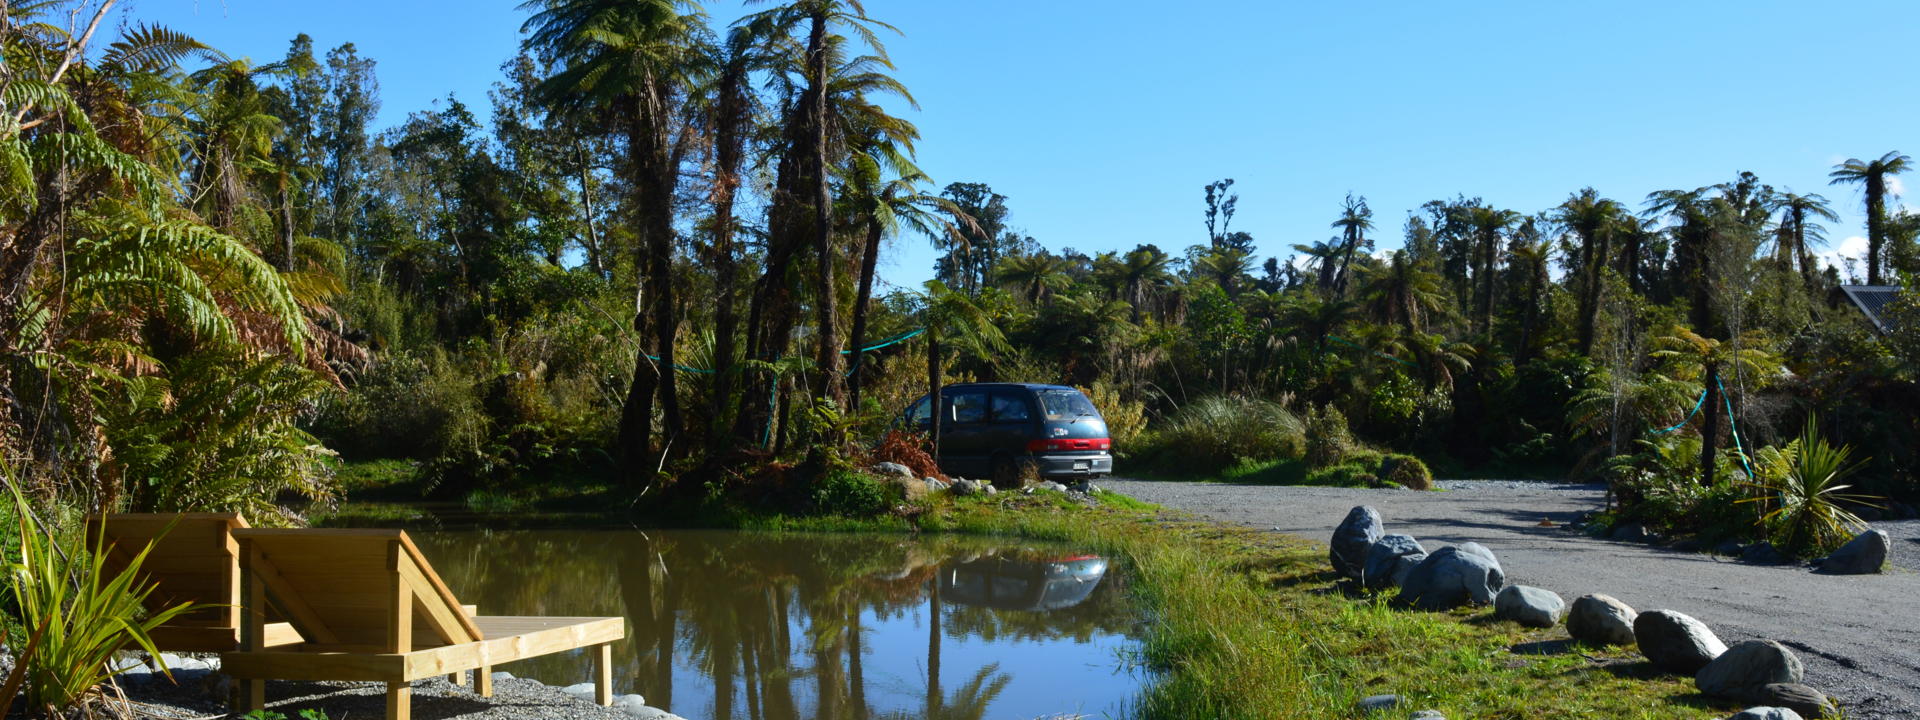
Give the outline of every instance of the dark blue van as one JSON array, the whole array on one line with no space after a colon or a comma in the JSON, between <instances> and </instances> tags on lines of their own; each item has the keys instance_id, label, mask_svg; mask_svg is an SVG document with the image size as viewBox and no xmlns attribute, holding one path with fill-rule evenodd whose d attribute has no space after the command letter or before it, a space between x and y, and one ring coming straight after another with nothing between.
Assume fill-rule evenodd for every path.
<instances>
[{"instance_id":1,"label":"dark blue van","mask_svg":"<svg viewBox=\"0 0 1920 720\"><path fill-rule=\"evenodd\" d=\"M966 383L946 386L941 392L943 409L939 465L946 474L972 478L990 477L1000 486L1016 484L1025 467L1031 467L1044 479L1091 479L1112 473L1112 448L1106 424L1090 400L1072 386L1012 383ZM902 423L923 433L932 429L927 396L920 397L902 416Z\"/></svg>"}]
</instances>

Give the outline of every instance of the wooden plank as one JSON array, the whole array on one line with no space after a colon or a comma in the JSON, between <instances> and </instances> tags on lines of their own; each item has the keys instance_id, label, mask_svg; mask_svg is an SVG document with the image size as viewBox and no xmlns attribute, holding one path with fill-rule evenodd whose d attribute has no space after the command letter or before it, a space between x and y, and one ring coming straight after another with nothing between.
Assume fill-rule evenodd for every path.
<instances>
[{"instance_id":1,"label":"wooden plank","mask_svg":"<svg viewBox=\"0 0 1920 720\"><path fill-rule=\"evenodd\" d=\"M407 581L400 569L407 561L403 556L403 551L396 543L388 546L389 560L392 571L389 594L387 650L394 653L407 653L413 649L412 630L415 603L411 585ZM390 686L389 693L390 699L393 691Z\"/></svg>"},{"instance_id":2,"label":"wooden plank","mask_svg":"<svg viewBox=\"0 0 1920 720\"><path fill-rule=\"evenodd\" d=\"M443 644L456 644L481 639L472 632L468 632L472 622L465 611L457 605L449 605L436 595L431 583L420 571L412 557L403 555L398 562L399 575L403 582L411 588L415 607L428 622L428 627Z\"/></svg>"},{"instance_id":3,"label":"wooden plank","mask_svg":"<svg viewBox=\"0 0 1920 720\"><path fill-rule=\"evenodd\" d=\"M388 682L386 693L386 720L410 720L410 701L411 689L409 684L402 682Z\"/></svg>"},{"instance_id":4,"label":"wooden plank","mask_svg":"<svg viewBox=\"0 0 1920 720\"><path fill-rule=\"evenodd\" d=\"M612 645L608 643L603 643L594 647L595 678L595 697L596 703L602 706L610 706L612 702L612 672L613 668L612 653Z\"/></svg>"},{"instance_id":5,"label":"wooden plank","mask_svg":"<svg viewBox=\"0 0 1920 720\"><path fill-rule=\"evenodd\" d=\"M493 683L491 665L482 664L475 671L475 691L481 698L491 698L493 694Z\"/></svg>"},{"instance_id":6,"label":"wooden plank","mask_svg":"<svg viewBox=\"0 0 1920 720\"><path fill-rule=\"evenodd\" d=\"M338 642L338 639L296 589L284 579L267 558L259 546L249 539L242 538L241 542L250 571L262 583L271 602L288 616L288 620L300 631L301 635L314 642ZM249 612L260 613L265 611L252 609L261 606L250 606Z\"/></svg>"},{"instance_id":7,"label":"wooden plank","mask_svg":"<svg viewBox=\"0 0 1920 720\"><path fill-rule=\"evenodd\" d=\"M400 544L416 564L424 578L432 587L439 598L449 608L461 607L461 604L437 574L408 536L402 531L399 537ZM470 613L464 613L460 619L469 637L475 640L485 639L485 635L478 626L473 623Z\"/></svg>"},{"instance_id":8,"label":"wooden plank","mask_svg":"<svg viewBox=\"0 0 1920 720\"><path fill-rule=\"evenodd\" d=\"M472 643L417 650L407 654L406 678L411 680L446 674L459 670L482 668L528 658L619 641L625 637L624 619L615 617L593 618L515 618L504 618L522 624L541 624L544 628L511 635L495 634L488 639ZM482 616L475 619L485 628L497 627L500 623L490 622L501 619Z\"/></svg>"},{"instance_id":9,"label":"wooden plank","mask_svg":"<svg viewBox=\"0 0 1920 720\"><path fill-rule=\"evenodd\" d=\"M313 652L297 650L269 650L254 652L241 651L221 654L221 672L237 678L250 678L317 681L361 681L396 682L405 680L406 656L386 653Z\"/></svg>"}]
</instances>

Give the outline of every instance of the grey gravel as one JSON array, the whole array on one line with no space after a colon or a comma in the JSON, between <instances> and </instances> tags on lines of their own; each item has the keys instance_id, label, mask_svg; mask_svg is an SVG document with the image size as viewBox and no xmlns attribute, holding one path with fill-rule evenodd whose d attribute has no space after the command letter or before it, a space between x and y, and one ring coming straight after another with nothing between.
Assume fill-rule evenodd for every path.
<instances>
[{"instance_id":1,"label":"grey gravel","mask_svg":"<svg viewBox=\"0 0 1920 720\"><path fill-rule=\"evenodd\" d=\"M469 686L455 686L442 676L413 683L412 714L418 720L634 720L615 707L602 707L537 681L515 678L496 679L492 698L480 698ZM369 683L269 681L267 689L268 709L294 718L303 709L319 709L335 720L382 717L385 709L385 684ZM161 718L198 718L221 713L227 709L210 687L195 683L178 686L162 681L125 688L130 699L146 704L149 714Z\"/></svg>"},{"instance_id":2,"label":"grey gravel","mask_svg":"<svg viewBox=\"0 0 1920 720\"><path fill-rule=\"evenodd\" d=\"M1710 555L1591 538L1561 527L1605 506L1603 486L1525 481L1438 481L1445 492L1114 480L1104 482L1108 490L1217 519L1317 540L1325 539L1353 505L1366 504L1380 510L1387 532L1411 534L1430 546L1476 540L1497 552L1510 581L1551 589L1565 597L1605 592L1637 607L1676 609L1709 624L1728 644L1759 638L1775 639L1795 650L1805 665L1807 683L1841 700L1853 720L1920 717L1920 646L1913 643L1913 619L1920 612L1920 519L1875 523L1892 538L1891 570L1885 575L1841 576L1814 574L1799 566L1756 566ZM1543 518L1555 526L1538 526Z\"/></svg>"}]
</instances>

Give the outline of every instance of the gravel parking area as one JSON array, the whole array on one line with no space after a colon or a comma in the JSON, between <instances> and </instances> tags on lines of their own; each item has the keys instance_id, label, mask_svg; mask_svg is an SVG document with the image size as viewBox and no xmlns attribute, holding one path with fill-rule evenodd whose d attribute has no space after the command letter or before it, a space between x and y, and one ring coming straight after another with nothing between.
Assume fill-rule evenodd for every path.
<instances>
[{"instance_id":1,"label":"gravel parking area","mask_svg":"<svg viewBox=\"0 0 1920 720\"><path fill-rule=\"evenodd\" d=\"M456 686L441 677L414 682L412 697L412 717L420 720L640 720L616 707L603 707L536 681L517 678L496 680L492 698L481 698L469 687ZM268 710L297 719L299 710L321 710L332 720L382 717L385 711L383 683L305 682L270 681L267 688ZM226 716L227 707L217 699L225 688L201 680L207 676L189 672L178 687L162 679L127 686L126 693L146 716L179 720L207 720Z\"/></svg>"},{"instance_id":2,"label":"gravel parking area","mask_svg":"<svg viewBox=\"0 0 1920 720\"><path fill-rule=\"evenodd\" d=\"M1513 481L1441 481L1444 492L1242 485L1110 479L1100 485L1139 499L1225 521L1325 542L1350 508L1364 503L1378 509L1390 532L1412 534L1428 548L1475 540L1498 554L1509 582L1544 587L1570 599L1589 593L1608 593L1639 610L1670 609L1691 615L1710 625L1728 643L1755 638L1775 639L1794 648L1806 666L1807 682L1843 702L1849 718L1920 718L1920 647L1916 647L1916 619L1920 610L1920 520L1879 523L1893 538L1893 571L1882 575L1848 576L1818 575L1798 566L1757 566L1702 554L1679 552L1652 546L1593 539L1559 527L1604 504L1601 486Z\"/></svg>"}]
</instances>

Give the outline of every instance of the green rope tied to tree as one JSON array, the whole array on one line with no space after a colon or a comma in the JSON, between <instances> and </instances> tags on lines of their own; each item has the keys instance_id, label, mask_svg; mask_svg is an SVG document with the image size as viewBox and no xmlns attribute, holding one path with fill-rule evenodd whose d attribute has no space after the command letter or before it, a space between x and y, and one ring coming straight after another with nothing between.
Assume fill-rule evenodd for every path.
<instances>
[{"instance_id":1,"label":"green rope tied to tree","mask_svg":"<svg viewBox=\"0 0 1920 720\"><path fill-rule=\"evenodd\" d=\"M1704 388L1692 411L1679 423L1673 426L1652 432L1653 435L1659 435L1675 431L1686 425L1702 408L1708 393Z\"/></svg>"}]
</instances>

